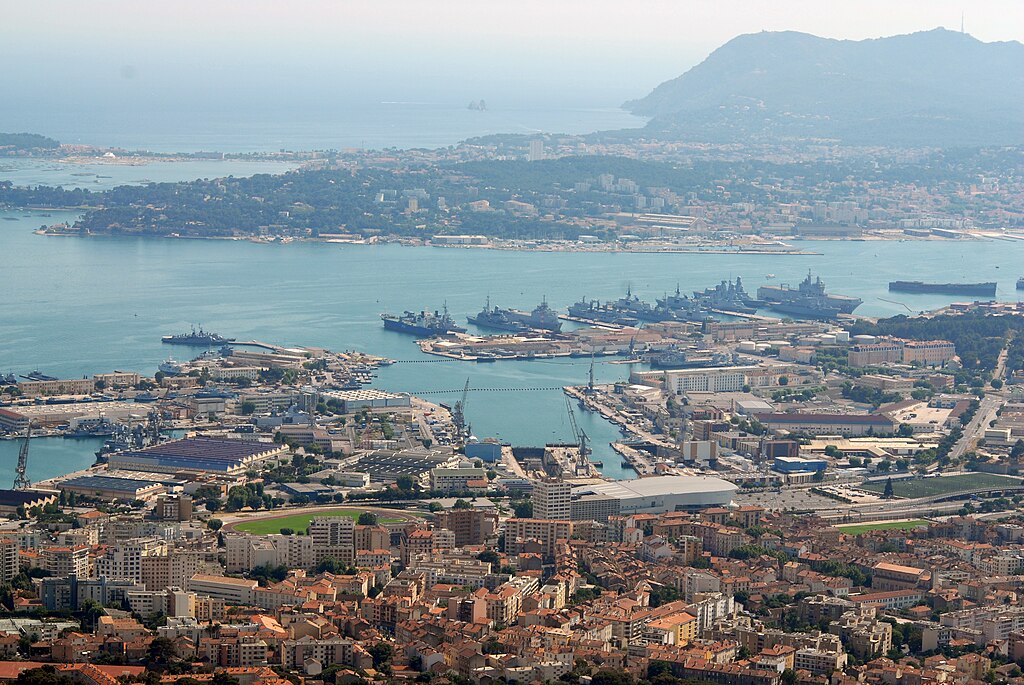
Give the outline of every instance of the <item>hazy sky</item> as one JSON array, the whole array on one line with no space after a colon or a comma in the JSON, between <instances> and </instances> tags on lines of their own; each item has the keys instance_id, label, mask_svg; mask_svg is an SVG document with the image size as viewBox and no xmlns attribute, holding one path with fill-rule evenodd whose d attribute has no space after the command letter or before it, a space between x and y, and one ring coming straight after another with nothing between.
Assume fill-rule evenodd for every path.
<instances>
[{"instance_id":1,"label":"hazy sky","mask_svg":"<svg viewBox=\"0 0 1024 685\"><path fill-rule=\"evenodd\" d=\"M19 108L71 107L100 110L147 105L170 109L307 106L312 110L348 101L417 100L444 102L483 98L496 102L613 107L692 67L715 48L738 34L767 30L797 30L835 38L861 39L944 27L959 29L963 10L968 32L984 41L1024 40L1024 1L1020 0L700 0L357 0L0 0L0 91ZM0 104L0 131L3 127L4 106Z\"/></svg>"}]
</instances>

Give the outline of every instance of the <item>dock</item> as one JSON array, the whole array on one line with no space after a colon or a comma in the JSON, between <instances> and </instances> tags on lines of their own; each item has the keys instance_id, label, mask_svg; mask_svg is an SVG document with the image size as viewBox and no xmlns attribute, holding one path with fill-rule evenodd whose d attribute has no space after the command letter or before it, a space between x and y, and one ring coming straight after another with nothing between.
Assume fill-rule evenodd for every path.
<instances>
[{"instance_id":1,"label":"dock","mask_svg":"<svg viewBox=\"0 0 1024 685\"><path fill-rule=\"evenodd\" d=\"M609 330L625 330L626 326L598 321L566 314L559 313L557 317L561 320L584 324L599 328L603 328Z\"/></svg>"},{"instance_id":2,"label":"dock","mask_svg":"<svg viewBox=\"0 0 1024 685\"><path fill-rule=\"evenodd\" d=\"M710 309L711 312L716 314L729 316L753 321L772 322L776 322L780 319L762 315L744 313L718 309Z\"/></svg>"},{"instance_id":3,"label":"dock","mask_svg":"<svg viewBox=\"0 0 1024 685\"><path fill-rule=\"evenodd\" d=\"M294 351L281 346L254 340L248 341L235 341L228 344L232 346L253 347L265 349L277 352L283 352Z\"/></svg>"}]
</instances>

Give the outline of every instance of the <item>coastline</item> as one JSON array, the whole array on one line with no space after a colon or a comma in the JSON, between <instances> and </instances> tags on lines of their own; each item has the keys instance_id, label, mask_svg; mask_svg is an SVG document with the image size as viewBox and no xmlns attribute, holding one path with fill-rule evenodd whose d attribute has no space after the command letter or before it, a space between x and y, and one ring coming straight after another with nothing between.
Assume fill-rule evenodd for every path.
<instances>
[{"instance_id":1,"label":"coastline","mask_svg":"<svg viewBox=\"0 0 1024 685\"><path fill-rule=\"evenodd\" d=\"M739 246L732 240L719 242L711 241L697 245L685 245L655 241L592 243L585 244L571 241L495 241L478 244L437 244L430 241L400 236L377 236L341 238L258 236L245 235L217 236L182 235L175 234L155 235L138 233L82 232L69 227L62 229L59 224L33 230L36 235L56 237L105 238L129 238L242 242L269 245L287 245L293 243L315 243L341 245L377 245L392 244L415 247L429 247L451 250L476 250L526 252L577 253L682 254L777 256L821 256L823 252L802 248L776 249L773 243L745 243ZM1024 240L1024 235L1008 234L998 237L989 233L966 233L960 238L866 235L854 238L814 237L799 237L799 242L832 243L873 242L887 243L900 242L922 242L945 243L962 241L979 242L999 239L1010 240ZM18 211L82 211L86 208L33 208L18 208Z\"/></svg>"}]
</instances>

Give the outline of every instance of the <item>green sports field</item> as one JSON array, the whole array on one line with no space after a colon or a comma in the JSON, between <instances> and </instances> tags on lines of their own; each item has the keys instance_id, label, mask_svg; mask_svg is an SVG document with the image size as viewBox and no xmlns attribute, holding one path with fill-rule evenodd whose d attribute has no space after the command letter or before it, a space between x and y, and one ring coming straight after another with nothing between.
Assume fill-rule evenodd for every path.
<instances>
[{"instance_id":1,"label":"green sports field","mask_svg":"<svg viewBox=\"0 0 1024 685\"><path fill-rule=\"evenodd\" d=\"M882 521L870 523L840 525L834 526L844 533L853 535L857 535L868 532L879 530L909 530L924 525L928 525L928 521L918 519L917 520L897 521Z\"/></svg>"},{"instance_id":2,"label":"green sports field","mask_svg":"<svg viewBox=\"0 0 1024 685\"><path fill-rule=\"evenodd\" d=\"M351 509L326 509L321 511L271 518L261 518L243 522L234 525L234 530L260 535L279 533L282 528L289 528L295 531L305 531L313 517L336 516L342 516L354 519L358 519L363 510ZM401 522L404 518L383 516L378 515L378 523L388 523Z\"/></svg>"},{"instance_id":3,"label":"green sports field","mask_svg":"<svg viewBox=\"0 0 1024 685\"><path fill-rule=\"evenodd\" d=\"M1021 484L1021 479L1017 478L985 473L971 473L944 477L925 478L893 479L893 494L900 498L914 498L943 495L947 493L978 488L992 487L1007 485ZM862 485L861 489L873 492L884 493L885 480L880 480L871 483Z\"/></svg>"}]
</instances>

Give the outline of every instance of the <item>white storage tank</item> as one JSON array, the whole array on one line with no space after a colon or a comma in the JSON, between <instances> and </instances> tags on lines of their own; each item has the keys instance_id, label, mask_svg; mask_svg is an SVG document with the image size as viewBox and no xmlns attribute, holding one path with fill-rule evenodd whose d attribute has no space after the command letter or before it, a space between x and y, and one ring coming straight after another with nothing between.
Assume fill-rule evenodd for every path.
<instances>
[{"instance_id":1,"label":"white storage tank","mask_svg":"<svg viewBox=\"0 0 1024 685\"><path fill-rule=\"evenodd\" d=\"M857 335L853 337L853 342L859 344L872 344L876 342L877 338L871 335Z\"/></svg>"},{"instance_id":2,"label":"white storage tank","mask_svg":"<svg viewBox=\"0 0 1024 685\"><path fill-rule=\"evenodd\" d=\"M850 335L848 331L836 331L835 336L836 342L841 343L848 343L850 340Z\"/></svg>"},{"instance_id":3,"label":"white storage tank","mask_svg":"<svg viewBox=\"0 0 1024 685\"><path fill-rule=\"evenodd\" d=\"M837 337L832 334L822 334L820 337L821 342L824 344L835 344L837 341Z\"/></svg>"},{"instance_id":4,"label":"white storage tank","mask_svg":"<svg viewBox=\"0 0 1024 685\"><path fill-rule=\"evenodd\" d=\"M755 342L751 341L743 341L738 344L737 348L739 352L752 353L756 352L757 347Z\"/></svg>"}]
</instances>

